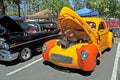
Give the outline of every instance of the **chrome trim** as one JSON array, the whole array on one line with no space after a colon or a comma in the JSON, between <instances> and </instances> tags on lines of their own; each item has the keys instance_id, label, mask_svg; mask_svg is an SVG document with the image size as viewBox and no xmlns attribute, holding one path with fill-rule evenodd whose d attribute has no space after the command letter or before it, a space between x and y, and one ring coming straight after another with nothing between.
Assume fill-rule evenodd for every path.
<instances>
[{"instance_id":1,"label":"chrome trim","mask_svg":"<svg viewBox=\"0 0 120 80\"><path fill-rule=\"evenodd\" d=\"M18 52L14 53L9 52L11 51L5 50L0 50L0 60L3 61L12 61L18 58L18 54L20 54Z\"/></svg>"},{"instance_id":2,"label":"chrome trim","mask_svg":"<svg viewBox=\"0 0 120 80\"><path fill-rule=\"evenodd\" d=\"M39 38L34 40L32 40L19 44L12 46L9 47L12 48L22 45L27 44L32 42L37 41L41 39L43 39L56 36L60 36L60 34L55 35L54 33L54 35L50 35L46 37Z\"/></svg>"}]
</instances>

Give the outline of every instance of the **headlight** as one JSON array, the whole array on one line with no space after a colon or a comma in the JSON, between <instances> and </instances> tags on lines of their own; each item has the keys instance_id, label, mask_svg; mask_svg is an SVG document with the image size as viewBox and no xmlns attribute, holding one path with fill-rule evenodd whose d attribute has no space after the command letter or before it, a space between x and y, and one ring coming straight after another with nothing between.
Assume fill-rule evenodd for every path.
<instances>
[{"instance_id":1,"label":"headlight","mask_svg":"<svg viewBox=\"0 0 120 80\"><path fill-rule=\"evenodd\" d=\"M84 50L81 52L81 58L82 60L86 60L88 57L88 51Z\"/></svg>"},{"instance_id":2,"label":"headlight","mask_svg":"<svg viewBox=\"0 0 120 80\"><path fill-rule=\"evenodd\" d=\"M9 45L3 41L0 41L0 49L9 49Z\"/></svg>"},{"instance_id":3,"label":"headlight","mask_svg":"<svg viewBox=\"0 0 120 80\"><path fill-rule=\"evenodd\" d=\"M47 45L45 44L43 44L42 49L42 51L46 51L47 49Z\"/></svg>"}]
</instances>

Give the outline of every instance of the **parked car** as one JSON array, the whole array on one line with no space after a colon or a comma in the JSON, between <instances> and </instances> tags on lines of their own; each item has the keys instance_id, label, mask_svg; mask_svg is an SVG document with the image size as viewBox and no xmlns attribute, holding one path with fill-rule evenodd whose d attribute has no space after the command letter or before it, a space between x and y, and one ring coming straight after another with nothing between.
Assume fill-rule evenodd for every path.
<instances>
[{"instance_id":1,"label":"parked car","mask_svg":"<svg viewBox=\"0 0 120 80\"><path fill-rule=\"evenodd\" d=\"M115 37L120 37L120 20L115 18L108 18L106 21L108 27L113 33Z\"/></svg>"},{"instance_id":2,"label":"parked car","mask_svg":"<svg viewBox=\"0 0 120 80\"><path fill-rule=\"evenodd\" d=\"M11 61L17 59L22 60L20 61L25 61L30 59L33 55L35 52L39 52L41 51L41 47L45 41L56 38L61 35L59 34L59 28L56 29L52 31L47 32L49 31L42 30L36 33L29 33L24 29L17 23L10 18L11 17L5 16L1 16L0 19L0 60L5 61Z\"/></svg>"},{"instance_id":3,"label":"parked car","mask_svg":"<svg viewBox=\"0 0 120 80\"><path fill-rule=\"evenodd\" d=\"M59 27L57 23L58 22L46 21L30 21L28 22L20 22L19 25L25 30L29 33L33 33L43 31L50 31L58 29Z\"/></svg>"},{"instance_id":4,"label":"parked car","mask_svg":"<svg viewBox=\"0 0 120 80\"><path fill-rule=\"evenodd\" d=\"M111 49L112 47L113 40L113 36L112 32L109 31L105 21L101 18L93 17L81 17L72 10L70 8L64 7L63 7L58 18L58 21L60 25L60 27L62 34L63 38L59 39L53 39L46 42L44 44L42 48L42 53L44 61L45 62L50 62L56 65L68 68L71 68L80 69L84 71L93 71L95 68L97 60L98 59L102 60L102 52L107 49ZM101 58L98 58L99 57Z\"/></svg>"}]
</instances>

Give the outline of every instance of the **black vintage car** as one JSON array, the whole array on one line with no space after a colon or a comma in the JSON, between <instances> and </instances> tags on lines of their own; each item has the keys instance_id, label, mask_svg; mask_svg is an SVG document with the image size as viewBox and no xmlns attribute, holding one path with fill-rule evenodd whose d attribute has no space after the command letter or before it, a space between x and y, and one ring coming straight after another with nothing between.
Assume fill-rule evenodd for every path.
<instances>
[{"instance_id":1,"label":"black vintage car","mask_svg":"<svg viewBox=\"0 0 120 80\"><path fill-rule=\"evenodd\" d=\"M28 21L26 22L19 22L18 24L25 30L29 33L33 33L41 31L50 31L55 30L59 28L57 23L56 22L46 21Z\"/></svg>"},{"instance_id":2,"label":"black vintage car","mask_svg":"<svg viewBox=\"0 0 120 80\"><path fill-rule=\"evenodd\" d=\"M28 32L24 29L18 24L9 17L7 16L1 16L0 19L0 60L3 61L13 61L11 60L19 59L21 61L25 61L30 59L33 55L33 53L38 52L42 51L41 50L41 46L44 45L42 44L48 40L55 38L58 38L60 36L59 32L60 32L59 28L55 28L53 31L53 27L52 30L46 31L46 29L51 29L49 26L49 28L44 26L42 26L40 31L34 33L30 33Z\"/></svg>"}]
</instances>

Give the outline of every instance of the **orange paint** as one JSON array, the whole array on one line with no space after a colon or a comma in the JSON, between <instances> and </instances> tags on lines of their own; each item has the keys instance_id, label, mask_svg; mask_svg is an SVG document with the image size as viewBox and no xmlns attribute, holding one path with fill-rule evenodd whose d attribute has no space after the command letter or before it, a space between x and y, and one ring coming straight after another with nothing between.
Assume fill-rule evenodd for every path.
<instances>
[{"instance_id":1,"label":"orange paint","mask_svg":"<svg viewBox=\"0 0 120 80\"><path fill-rule=\"evenodd\" d=\"M78 63L80 67L81 68L83 68L81 69L85 71L89 71L93 70L96 62L96 58L98 53L98 49L96 45L92 44L88 44L90 45L83 46L79 49L76 49L78 56ZM80 57L81 51L84 50L88 51L88 58L86 60L82 60Z\"/></svg>"},{"instance_id":2,"label":"orange paint","mask_svg":"<svg viewBox=\"0 0 120 80\"><path fill-rule=\"evenodd\" d=\"M102 18L94 17L81 17L72 10L66 7L64 7L61 11L59 16L58 19L58 24L59 22L61 32L64 37L67 35L68 31L72 31L72 29L75 35L76 33L75 37L81 41L73 45L66 48L64 48L58 45L56 45L57 41L57 39L53 40L51 40L45 43L47 46L47 50L44 52L42 52L44 60L47 61L49 61L56 65L64 67L80 69L86 71L93 71L95 67L96 63L96 59L99 54L100 53L104 50L108 48L112 48L112 43L113 35L108 29L105 22ZM65 63L64 58L63 60L62 58L60 59L64 61L64 62L60 62L61 61L55 62L57 61L52 60L51 56L53 53L57 55L66 56L66 57L70 57L72 60L71 64ZM81 54L82 50L86 50L88 52L88 56L85 61L81 59ZM92 22L96 24L96 28L94 30L89 26L87 22ZM101 22L103 22L105 24L103 29L101 26ZM101 56L100 58L102 58Z\"/></svg>"},{"instance_id":3,"label":"orange paint","mask_svg":"<svg viewBox=\"0 0 120 80\"><path fill-rule=\"evenodd\" d=\"M51 48L55 46L55 44L57 41L57 39L53 40L51 40L45 43L47 46L47 50L43 52L42 50L42 54L43 58L46 62L48 59L48 55Z\"/></svg>"}]
</instances>

